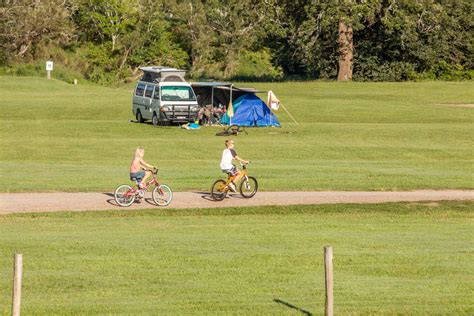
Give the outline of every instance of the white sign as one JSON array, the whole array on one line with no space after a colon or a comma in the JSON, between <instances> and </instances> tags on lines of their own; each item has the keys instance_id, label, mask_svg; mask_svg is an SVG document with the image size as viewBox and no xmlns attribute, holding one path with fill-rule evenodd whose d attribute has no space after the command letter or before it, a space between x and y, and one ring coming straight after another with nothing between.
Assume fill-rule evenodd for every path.
<instances>
[{"instance_id":1,"label":"white sign","mask_svg":"<svg viewBox=\"0 0 474 316\"><path fill-rule=\"evenodd\" d=\"M47 61L46 64L46 70L48 71L52 71L53 69L53 61Z\"/></svg>"}]
</instances>

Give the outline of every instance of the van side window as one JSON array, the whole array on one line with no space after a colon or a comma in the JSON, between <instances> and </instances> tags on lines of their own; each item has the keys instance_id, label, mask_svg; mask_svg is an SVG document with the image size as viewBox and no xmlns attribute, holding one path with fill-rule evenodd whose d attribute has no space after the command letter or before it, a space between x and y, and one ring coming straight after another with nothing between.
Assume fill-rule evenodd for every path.
<instances>
[{"instance_id":1,"label":"van side window","mask_svg":"<svg viewBox=\"0 0 474 316\"><path fill-rule=\"evenodd\" d=\"M145 91L145 97L150 98L151 98L153 94L154 86L152 85L147 85Z\"/></svg>"},{"instance_id":2,"label":"van side window","mask_svg":"<svg viewBox=\"0 0 474 316\"><path fill-rule=\"evenodd\" d=\"M143 93L145 89L145 84L139 83L137 86L135 94L137 96L141 96L142 98L143 94Z\"/></svg>"},{"instance_id":3,"label":"van side window","mask_svg":"<svg viewBox=\"0 0 474 316\"><path fill-rule=\"evenodd\" d=\"M160 90L158 86L156 86L155 91L153 98L159 100L160 98Z\"/></svg>"}]
</instances>

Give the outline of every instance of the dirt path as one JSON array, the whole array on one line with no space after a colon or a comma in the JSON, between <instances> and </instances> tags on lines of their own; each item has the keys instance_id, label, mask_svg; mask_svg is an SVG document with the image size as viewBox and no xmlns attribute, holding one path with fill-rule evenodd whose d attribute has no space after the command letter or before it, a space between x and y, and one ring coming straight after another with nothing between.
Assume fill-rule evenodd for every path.
<instances>
[{"instance_id":1,"label":"dirt path","mask_svg":"<svg viewBox=\"0 0 474 316\"><path fill-rule=\"evenodd\" d=\"M410 201L474 200L474 190L417 190L419 191L396 192L337 192L333 191L323 192L260 192L251 199L244 199L240 195L234 194L220 202L211 201L209 194L204 192L175 192L173 201L167 208L204 208L227 207L240 207L264 205L324 204L345 203L378 203L387 202ZM115 202L112 193L59 193L0 193L0 214L51 211L83 211L128 209L132 210L152 208L157 208L149 197L140 204L135 204L128 208L121 208Z\"/></svg>"}]
</instances>

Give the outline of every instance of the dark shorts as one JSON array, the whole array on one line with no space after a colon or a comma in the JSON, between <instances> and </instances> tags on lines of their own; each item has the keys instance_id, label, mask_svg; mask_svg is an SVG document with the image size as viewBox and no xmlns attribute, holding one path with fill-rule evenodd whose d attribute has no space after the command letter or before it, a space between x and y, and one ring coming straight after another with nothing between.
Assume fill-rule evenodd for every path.
<instances>
[{"instance_id":1,"label":"dark shorts","mask_svg":"<svg viewBox=\"0 0 474 316\"><path fill-rule=\"evenodd\" d=\"M138 171L140 172L130 173L130 179L133 181L139 181L143 179L145 175L145 172L143 171Z\"/></svg>"},{"instance_id":2,"label":"dark shorts","mask_svg":"<svg viewBox=\"0 0 474 316\"><path fill-rule=\"evenodd\" d=\"M238 173L238 169L234 166L230 169L225 169L221 171L225 173L226 173L230 176L234 176Z\"/></svg>"}]
</instances>

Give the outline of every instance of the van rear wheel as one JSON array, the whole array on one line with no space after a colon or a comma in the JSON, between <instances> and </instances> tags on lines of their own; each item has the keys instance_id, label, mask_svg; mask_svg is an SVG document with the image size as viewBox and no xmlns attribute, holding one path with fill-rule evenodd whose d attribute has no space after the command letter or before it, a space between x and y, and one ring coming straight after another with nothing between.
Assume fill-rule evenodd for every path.
<instances>
[{"instance_id":1,"label":"van rear wheel","mask_svg":"<svg viewBox=\"0 0 474 316\"><path fill-rule=\"evenodd\" d=\"M139 123L143 123L144 121L144 120L140 111L137 111L136 115L136 119Z\"/></svg>"}]
</instances>

